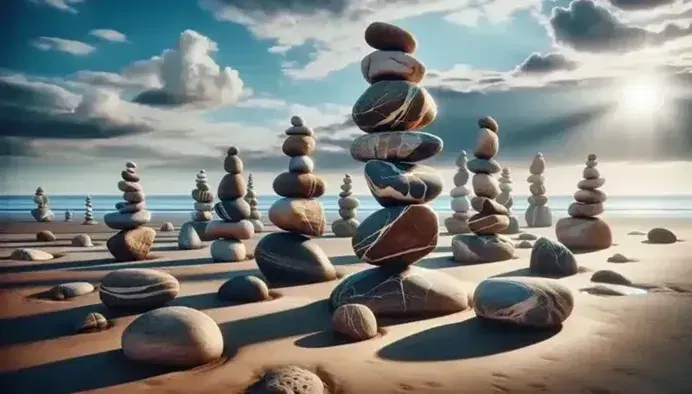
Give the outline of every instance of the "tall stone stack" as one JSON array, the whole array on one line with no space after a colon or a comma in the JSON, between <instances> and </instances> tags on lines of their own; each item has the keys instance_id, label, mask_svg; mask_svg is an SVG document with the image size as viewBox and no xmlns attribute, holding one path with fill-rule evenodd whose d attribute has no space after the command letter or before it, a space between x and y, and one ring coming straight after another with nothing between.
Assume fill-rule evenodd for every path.
<instances>
[{"instance_id":1,"label":"tall stone stack","mask_svg":"<svg viewBox=\"0 0 692 394\"><path fill-rule=\"evenodd\" d=\"M214 210L220 220L210 221L206 228L205 235L215 240L210 245L212 260L218 262L236 262L245 260L247 256L246 245L241 241L250 239L254 233L254 227L249 220L250 214L250 206L244 198L247 191L247 187L243 174L243 163L239 156L239 150L235 147L229 147L224 163L224 169L226 173L218 185L217 196L219 200L214 206Z\"/></svg>"},{"instance_id":2,"label":"tall stone stack","mask_svg":"<svg viewBox=\"0 0 692 394\"><path fill-rule=\"evenodd\" d=\"M466 151L462 150L455 163L458 169L453 179L455 187L450 191L451 203L451 207L453 215L445 220L445 226L449 234L462 234L469 233L468 222L470 217L469 210L471 208L469 195L471 191L466 185L470 178L470 173L467 167L468 160Z\"/></svg>"},{"instance_id":3,"label":"tall stone stack","mask_svg":"<svg viewBox=\"0 0 692 394\"><path fill-rule=\"evenodd\" d=\"M526 179L530 184L529 190L531 194L528 198L529 207L525 213L525 217L528 227L538 228L543 227L551 227L553 222L551 210L547 205L549 199L546 195L545 178L543 175L546 165L543 155L539 152L535 156L530 167L530 176Z\"/></svg>"},{"instance_id":4,"label":"tall stone stack","mask_svg":"<svg viewBox=\"0 0 692 394\"><path fill-rule=\"evenodd\" d=\"M314 165L310 155L315 149L316 144L313 130L305 126L303 120L297 116L292 116L291 121L292 126L284 132L287 136L282 147L283 153L289 157L289 171L278 175L273 181L273 191L281 197L273 203L268 212L268 218L276 226L286 232L274 232L262 238L258 243L255 250L255 259L260 270L267 280L273 284L305 284L332 280L336 278L336 272L334 266L321 248L308 237L322 236L327 226L323 208L318 198L324 194L326 186L322 178L314 174Z\"/></svg>"},{"instance_id":5,"label":"tall stone stack","mask_svg":"<svg viewBox=\"0 0 692 394\"><path fill-rule=\"evenodd\" d=\"M370 85L353 106L352 121L367 134L354 139L351 148L351 156L355 159L366 163L364 173L371 194L383 208L373 213L361 223L352 239L353 250L359 258L375 267L361 271L346 278L330 294L330 306L335 309L347 304L361 304L366 306L377 316L419 317L458 312L468 307L468 298L451 276L413 265L433 251L437 245L439 228L438 216L427 204L439 196L443 188L443 181L435 170L417 163L438 154L443 148L442 141L436 136L419 131L434 121L437 115L437 107L432 97L419 83L425 76L425 66L413 56L417 45L415 38L407 31L386 23L374 22L365 30L365 41L375 50L361 61L362 74Z\"/></svg>"},{"instance_id":6,"label":"tall stone stack","mask_svg":"<svg viewBox=\"0 0 692 394\"><path fill-rule=\"evenodd\" d=\"M86 196L85 199L85 211L83 225L94 225L98 223L93 217L93 208L92 201L90 196Z\"/></svg>"},{"instance_id":7,"label":"tall stone stack","mask_svg":"<svg viewBox=\"0 0 692 394\"><path fill-rule=\"evenodd\" d=\"M49 200L48 196L44 194L43 188L40 185L36 190L33 200L37 205L37 208L31 210L31 214L34 219L39 222L51 222L55 219L55 215L49 207Z\"/></svg>"},{"instance_id":8,"label":"tall stone stack","mask_svg":"<svg viewBox=\"0 0 692 394\"><path fill-rule=\"evenodd\" d=\"M250 215L249 220L253 225L255 233L262 233L264 230L264 225L261 219L261 213L257 207L259 203L254 192L254 180L251 172L248 177L247 188L247 192L245 196L245 200L247 201L250 207Z\"/></svg>"},{"instance_id":9,"label":"tall stone stack","mask_svg":"<svg viewBox=\"0 0 692 394\"><path fill-rule=\"evenodd\" d=\"M117 261L123 261L144 260L148 258L148 254L156 236L155 230L143 226L151 222L151 213L145 209L145 195L140 183L141 177L136 171L137 165L132 162L126 162L126 168L121 173L122 180L118 183L118 188L123 194L123 201L116 203L115 207L117 211L104 215L104 222L110 229L121 230L116 234L107 241L107 248Z\"/></svg>"},{"instance_id":10,"label":"tall stone stack","mask_svg":"<svg viewBox=\"0 0 692 394\"><path fill-rule=\"evenodd\" d=\"M604 203L607 197L605 193L599 190L606 182L605 178L602 178L597 167L597 158L596 154L590 154L587 159L585 168L583 172L583 179L577 184L578 190L574 195L575 201L568 208L569 217L558 220L556 227L556 235L559 241L569 248L575 250L597 250L609 248L612 244L612 233L608 224L596 216L604 213Z\"/></svg>"},{"instance_id":11,"label":"tall stone stack","mask_svg":"<svg viewBox=\"0 0 692 394\"><path fill-rule=\"evenodd\" d=\"M500 193L496 199L496 201L504 206L509 211L509 226L501 234L516 234L520 232L518 218L512 214L513 200L511 193L513 190L512 186L513 181L511 178L511 171L509 167L503 167L501 173L499 180Z\"/></svg>"},{"instance_id":12,"label":"tall stone stack","mask_svg":"<svg viewBox=\"0 0 692 394\"><path fill-rule=\"evenodd\" d=\"M359 200L353 196L352 189L352 179L349 174L345 174L341 188L338 201L340 219L335 220L332 224L332 231L336 237L353 237L360 223L356 218L357 209L359 206Z\"/></svg>"},{"instance_id":13,"label":"tall stone stack","mask_svg":"<svg viewBox=\"0 0 692 394\"><path fill-rule=\"evenodd\" d=\"M492 117L482 117L478 123L480 129L474 153L475 158L468 162L469 171L473 172L472 184L475 196L470 203L478 213L469 218L468 227L475 234L463 234L455 236L452 241L452 248L455 261L467 264L471 264L507 260L513 257L514 249L513 244L499 234L506 230L510 226L509 212L507 208L495 200L501 193L499 182L493 175L501 171L501 167L494 158L499 150L498 124Z\"/></svg>"},{"instance_id":14,"label":"tall stone stack","mask_svg":"<svg viewBox=\"0 0 692 394\"><path fill-rule=\"evenodd\" d=\"M64 213L64 220L65 222L69 222L73 221L73 212L68 209L66 209Z\"/></svg>"},{"instance_id":15,"label":"tall stone stack","mask_svg":"<svg viewBox=\"0 0 692 394\"><path fill-rule=\"evenodd\" d=\"M195 231L202 241L210 241L216 238L207 235L206 230L207 226L212 219L212 213L214 209L214 202L215 196L208 183L208 177L205 170L201 169L195 177L196 188L191 191L191 195L194 201L194 210L191 214L191 220L189 224Z\"/></svg>"}]
</instances>

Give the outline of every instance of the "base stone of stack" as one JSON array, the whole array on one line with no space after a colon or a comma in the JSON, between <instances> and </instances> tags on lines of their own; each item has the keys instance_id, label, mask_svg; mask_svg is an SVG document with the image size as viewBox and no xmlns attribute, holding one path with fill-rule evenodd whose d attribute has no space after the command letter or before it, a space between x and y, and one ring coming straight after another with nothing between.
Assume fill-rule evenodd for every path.
<instances>
[{"instance_id":1,"label":"base stone of stack","mask_svg":"<svg viewBox=\"0 0 692 394\"><path fill-rule=\"evenodd\" d=\"M255 259L258 267L266 279L273 284L305 284L330 281L336 279L336 270L328 257L318 245L307 237L299 234L284 232L276 232L263 237L258 243L255 250Z\"/></svg>"},{"instance_id":2,"label":"base stone of stack","mask_svg":"<svg viewBox=\"0 0 692 394\"><path fill-rule=\"evenodd\" d=\"M239 262L247 259L247 250L244 243L239 240L231 239L216 239L211 243L210 248L211 257L214 262Z\"/></svg>"},{"instance_id":3,"label":"base stone of stack","mask_svg":"<svg viewBox=\"0 0 692 394\"><path fill-rule=\"evenodd\" d=\"M139 227L134 229L122 230L107 240L107 247L109 251L117 261L129 261L146 260L150 249L156 236L156 231L148 227Z\"/></svg>"},{"instance_id":4,"label":"base stone of stack","mask_svg":"<svg viewBox=\"0 0 692 394\"><path fill-rule=\"evenodd\" d=\"M31 214L34 219L39 222L51 222L54 220L55 216L53 212L51 210L47 209L32 209Z\"/></svg>"},{"instance_id":5,"label":"base stone of stack","mask_svg":"<svg viewBox=\"0 0 692 394\"><path fill-rule=\"evenodd\" d=\"M533 205L528 207L525 213L525 217L526 221L528 227L539 228L544 227L548 227L552 226L553 222L552 213L549 207L545 206L546 205L540 206Z\"/></svg>"},{"instance_id":6,"label":"base stone of stack","mask_svg":"<svg viewBox=\"0 0 692 394\"><path fill-rule=\"evenodd\" d=\"M454 260L464 264L473 264L495 262L508 260L513 258L515 249L513 243L509 240L499 235L490 235L462 234L454 237L451 243Z\"/></svg>"},{"instance_id":7,"label":"base stone of stack","mask_svg":"<svg viewBox=\"0 0 692 394\"><path fill-rule=\"evenodd\" d=\"M579 218L567 217L559 220L556 225L556 235L559 241L571 250L599 250L609 248L612 244L613 240L611 230L608 224L602 220L597 218Z\"/></svg>"}]
</instances>

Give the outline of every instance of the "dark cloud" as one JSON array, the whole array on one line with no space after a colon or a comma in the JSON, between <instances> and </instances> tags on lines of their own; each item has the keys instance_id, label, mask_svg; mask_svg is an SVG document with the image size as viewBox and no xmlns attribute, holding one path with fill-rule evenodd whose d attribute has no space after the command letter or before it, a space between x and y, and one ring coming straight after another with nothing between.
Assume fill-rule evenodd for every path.
<instances>
[{"instance_id":1,"label":"dark cloud","mask_svg":"<svg viewBox=\"0 0 692 394\"><path fill-rule=\"evenodd\" d=\"M517 67L517 71L521 73L532 74L550 73L552 72L566 70L573 70L577 67L577 63L566 58L563 54L557 53L551 53L544 55L537 53L533 53L521 64Z\"/></svg>"},{"instance_id":2,"label":"dark cloud","mask_svg":"<svg viewBox=\"0 0 692 394\"><path fill-rule=\"evenodd\" d=\"M0 137L0 156L7 157L5 156L22 157L35 157L39 156L39 152L38 152L30 146L29 140L24 139L20 138L10 137Z\"/></svg>"},{"instance_id":3,"label":"dark cloud","mask_svg":"<svg viewBox=\"0 0 692 394\"><path fill-rule=\"evenodd\" d=\"M166 90L160 89L155 89L151 90L145 91L135 96L132 101L136 103L158 107L174 107L196 102L196 99L192 97L186 97L172 94Z\"/></svg>"},{"instance_id":4,"label":"dark cloud","mask_svg":"<svg viewBox=\"0 0 692 394\"><path fill-rule=\"evenodd\" d=\"M664 5L668 5L672 4L678 0L609 0L610 3L615 6L624 10L640 10L651 9L659 7Z\"/></svg>"},{"instance_id":5,"label":"dark cloud","mask_svg":"<svg viewBox=\"0 0 692 394\"><path fill-rule=\"evenodd\" d=\"M550 27L556 42L584 52L625 52L641 48L646 45L659 45L669 40L692 34L692 25L685 28L670 24L661 32L654 32L635 26L630 26L621 22L607 9L596 4L591 0L574 0L567 8L555 7L550 18Z\"/></svg>"}]
</instances>

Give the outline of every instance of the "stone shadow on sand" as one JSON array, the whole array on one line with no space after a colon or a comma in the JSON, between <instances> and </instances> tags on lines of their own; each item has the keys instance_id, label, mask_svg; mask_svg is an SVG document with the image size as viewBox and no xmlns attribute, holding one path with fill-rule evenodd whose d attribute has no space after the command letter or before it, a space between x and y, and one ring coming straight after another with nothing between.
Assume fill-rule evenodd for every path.
<instances>
[{"instance_id":1,"label":"stone shadow on sand","mask_svg":"<svg viewBox=\"0 0 692 394\"><path fill-rule=\"evenodd\" d=\"M430 269L440 269L447 268L458 267L469 264L462 264L455 261L452 256L442 256L431 258L425 258L419 261L414 264L415 266Z\"/></svg>"},{"instance_id":2,"label":"stone shadow on sand","mask_svg":"<svg viewBox=\"0 0 692 394\"><path fill-rule=\"evenodd\" d=\"M561 328L552 330L536 330L510 326L474 317L465 321L433 327L398 340L387 345L377 352L378 357L387 360L409 362L426 362L459 360L493 355L522 348L547 340L559 332Z\"/></svg>"},{"instance_id":3,"label":"stone shadow on sand","mask_svg":"<svg viewBox=\"0 0 692 394\"><path fill-rule=\"evenodd\" d=\"M7 392L16 393L38 393L42 392L61 393L71 393L87 391L119 385L173 372L180 370L175 368L148 365L137 363L127 360L121 350L117 349L100 353L63 360L26 368L13 372L0 373L0 379L4 382ZM99 373L83 373L88 371Z\"/></svg>"},{"instance_id":4,"label":"stone shadow on sand","mask_svg":"<svg viewBox=\"0 0 692 394\"><path fill-rule=\"evenodd\" d=\"M332 263L334 265L346 265L357 264L362 263L362 260L355 255L342 255L338 256L330 256L329 259Z\"/></svg>"},{"instance_id":5,"label":"stone shadow on sand","mask_svg":"<svg viewBox=\"0 0 692 394\"><path fill-rule=\"evenodd\" d=\"M593 272L592 270L586 267L581 266L577 268L577 273L572 275L552 276L543 274L539 275L531 272L529 267L514 270L490 276L490 278L520 277L532 277L543 278L558 279L580 274L585 273Z\"/></svg>"}]
</instances>

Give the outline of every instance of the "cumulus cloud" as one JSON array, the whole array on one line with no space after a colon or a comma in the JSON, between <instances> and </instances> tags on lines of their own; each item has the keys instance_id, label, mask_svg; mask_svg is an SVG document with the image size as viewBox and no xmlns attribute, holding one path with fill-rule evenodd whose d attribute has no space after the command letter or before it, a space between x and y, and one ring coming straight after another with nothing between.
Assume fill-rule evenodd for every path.
<instances>
[{"instance_id":1,"label":"cumulus cloud","mask_svg":"<svg viewBox=\"0 0 692 394\"><path fill-rule=\"evenodd\" d=\"M88 34L106 41L117 43L121 43L128 42L127 36L124 34L118 31L110 29L93 29Z\"/></svg>"},{"instance_id":2,"label":"cumulus cloud","mask_svg":"<svg viewBox=\"0 0 692 394\"><path fill-rule=\"evenodd\" d=\"M49 51L51 50L58 51L80 56L87 55L95 51L95 47L86 43L79 41L53 37L48 37L42 36L31 41L31 44L36 48L43 51Z\"/></svg>"},{"instance_id":3,"label":"cumulus cloud","mask_svg":"<svg viewBox=\"0 0 692 394\"><path fill-rule=\"evenodd\" d=\"M517 67L517 71L521 73L547 73L564 70L572 70L579 66L577 62L568 59L564 54L558 53L551 53L547 54L533 53L522 63Z\"/></svg>"},{"instance_id":4,"label":"cumulus cloud","mask_svg":"<svg viewBox=\"0 0 692 394\"><path fill-rule=\"evenodd\" d=\"M79 13L77 9L71 6L73 4L77 4L82 3L86 0L30 0L30 2L37 4L45 5L58 10L75 14Z\"/></svg>"},{"instance_id":5,"label":"cumulus cloud","mask_svg":"<svg viewBox=\"0 0 692 394\"><path fill-rule=\"evenodd\" d=\"M669 5L674 3L678 0L608 0L610 4L615 6L624 10L642 10L656 8L665 5Z\"/></svg>"},{"instance_id":6,"label":"cumulus cloud","mask_svg":"<svg viewBox=\"0 0 692 394\"><path fill-rule=\"evenodd\" d=\"M667 24L662 31L652 31L636 26L632 26L622 22L606 8L595 3L591 0L573 0L567 8L559 7L554 8L549 22L552 33L556 42L579 51L596 53L611 52L617 53L635 50L654 45L660 45L668 41L687 36L692 35L692 25L681 27L674 24Z\"/></svg>"}]
</instances>

